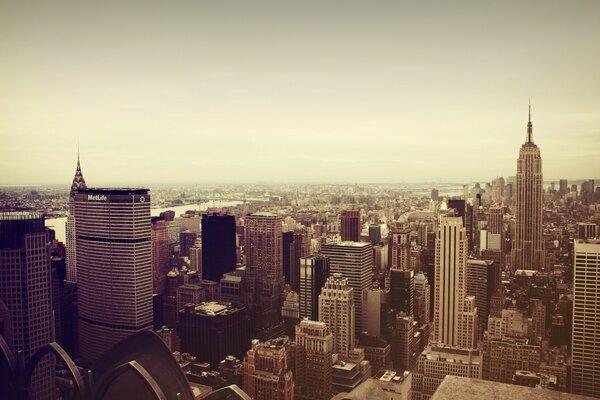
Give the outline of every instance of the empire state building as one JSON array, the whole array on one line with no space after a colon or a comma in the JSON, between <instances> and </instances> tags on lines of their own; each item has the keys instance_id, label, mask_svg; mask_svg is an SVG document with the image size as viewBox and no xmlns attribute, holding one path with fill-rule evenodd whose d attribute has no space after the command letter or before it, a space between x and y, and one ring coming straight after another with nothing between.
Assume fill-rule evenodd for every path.
<instances>
[{"instance_id":1,"label":"empire state building","mask_svg":"<svg viewBox=\"0 0 600 400\"><path fill-rule=\"evenodd\" d=\"M538 270L543 268L545 263L545 252L543 246L542 212L543 202L543 189L542 162L540 150L533 140L532 133L531 108L529 105L529 121L527 125L527 138L525 143L521 146L517 163L517 171L515 215L516 219L511 255L512 269L529 269Z\"/></svg>"}]
</instances>

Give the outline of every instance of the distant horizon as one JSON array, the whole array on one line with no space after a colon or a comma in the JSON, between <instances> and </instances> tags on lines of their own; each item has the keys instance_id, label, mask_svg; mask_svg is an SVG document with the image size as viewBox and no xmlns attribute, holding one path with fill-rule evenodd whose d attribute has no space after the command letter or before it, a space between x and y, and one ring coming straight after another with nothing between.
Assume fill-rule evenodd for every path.
<instances>
[{"instance_id":1,"label":"distant horizon","mask_svg":"<svg viewBox=\"0 0 600 400\"><path fill-rule=\"evenodd\" d=\"M189 186L203 185L218 186L247 185L331 185L335 186L356 185L415 185L419 184L462 185L473 185L477 183L489 183L500 176L488 180L456 181L437 181L433 180L417 181L378 182L358 181L353 182L347 181L340 181L338 182L328 181L241 181L182 181L145 183L140 185L124 182L101 182L96 185L87 184L88 188L137 188L157 186L163 186L167 187L184 185ZM41 183L19 184L0 184L0 188L9 188L14 187L18 188L37 187L60 187L64 186L66 191L70 189L71 182L67 183ZM558 179L544 179L543 183L549 187L553 182L558 186L560 179L566 179L569 184L580 184L585 181L590 180L600 183L600 178L562 178ZM514 175L509 176L502 176L506 181L508 177L514 177Z\"/></svg>"}]
</instances>

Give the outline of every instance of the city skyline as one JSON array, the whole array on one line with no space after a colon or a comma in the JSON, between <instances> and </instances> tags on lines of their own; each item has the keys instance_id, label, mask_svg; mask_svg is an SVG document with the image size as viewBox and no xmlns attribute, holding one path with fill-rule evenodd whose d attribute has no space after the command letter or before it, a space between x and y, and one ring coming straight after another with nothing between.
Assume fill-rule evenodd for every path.
<instances>
[{"instance_id":1,"label":"city skyline","mask_svg":"<svg viewBox=\"0 0 600 400\"><path fill-rule=\"evenodd\" d=\"M0 185L68 182L72 176L72 166L78 141L86 175L100 184L187 182L368 182L473 181L514 174L514 143L522 143L526 135L527 99L532 98L532 119L536 125L536 140L545 156L545 176L551 179L587 179L600 176L598 136L600 79L596 72L600 66L596 45L600 30L593 17L600 11L599 3L555 4L534 1L519 6L518 12L510 5L415 5L382 3L378 7L357 3L307 5L264 2L227 5L203 3L173 7L153 5L139 8L134 1L119 7L64 3L36 5L3 4L0 13L0 53L12 54L0 63L2 98L0 102ZM50 156L54 167L50 168L45 163Z\"/></svg>"}]
</instances>

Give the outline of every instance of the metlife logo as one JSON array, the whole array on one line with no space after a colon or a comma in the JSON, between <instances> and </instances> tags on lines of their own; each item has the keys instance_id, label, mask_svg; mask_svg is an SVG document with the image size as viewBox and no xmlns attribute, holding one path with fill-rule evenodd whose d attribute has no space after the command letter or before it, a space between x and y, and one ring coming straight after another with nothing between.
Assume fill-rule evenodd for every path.
<instances>
[{"instance_id":1,"label":"metlife logo","mask_svg":"<svg viewBox=\"0 0 600 400\"><path fill-rule=\"evenodd\" d=\"M107 201L108 199L106 195L101 195L95 194L97 195L89 194L88 193L87 200L90 201Z\"/></svg>"}]
</instances>

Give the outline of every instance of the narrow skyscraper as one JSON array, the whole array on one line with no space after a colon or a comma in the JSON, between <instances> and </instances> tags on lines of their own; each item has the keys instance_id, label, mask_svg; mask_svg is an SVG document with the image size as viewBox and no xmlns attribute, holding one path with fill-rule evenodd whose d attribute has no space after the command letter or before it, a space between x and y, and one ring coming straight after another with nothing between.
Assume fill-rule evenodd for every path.
<instances>
[{"instance_id":1,"label":"narrow skyscraper","mask_svg":"<svg viewBox=\"0 0 600 400\"><path fill-rule=\"evenodd\" d=\"M324 322L330 329L333 335L333 352L343 358L347 358L349 353L354 347L355 306L354 301L354 290L349 287L347 279L336 273L327 280L319 298L319 321Z\"/></svg>"},{"instance_id":2,"label":"narrow skyscraper","mask_svg":"<svg viewBox=\"0 0 600 400\"><path fill-rule=\"evenodd\" d=\"M318 400L329 400L332 396L332 368L333 336L324 322L318 322L304 319L296 327L296 372L295 377L297 399Z\"/></svg>"},{"instance_id":3,"label":"narrow skyscraper","mask_svg":"<svg viewBox=\"0 0 600 400\"><path fill-rule=\"evenodd\" d=\"M340 242L342 243L324 244L321 248L321 253L329 258L330 274L340 273L343 277L348 279L348 286L354 289L354 304L356 308L355 323L355 336L358 337L362 330L362 292L371 286L373 274L373 247L371 243L365 242Z\"/></svg>"},{"instance_id":4,"label":"narrow skyscraper","mask_svg":"<svg viewBox=\"0 0 600 400\"><path fill-rule=\"evenodd\" d=\"M283 333L280 314L281 302L281 294L284 280L282 267L283 253L282 218L270 212L258 212L245 217L245 248L247 268L243 281L243 301L249 308L254 325L255 336L264 341L277 337Z\"/></svg>"},{"instance_id":5,"label":"narrow skyscraper","mask_svg":"<svg viewBox=\"0 0 600 400\"><path fill-rule=\"evenodd\" d=\"M545 254L543 246L542 212L543 204L543 187L542 162L540 150L533 141L532 133L531 108L529 108L529 121L527 125L527 140L521 147L517 164L517 175L515 209L515 232L512 245L511 260L512 269L543 269L545 261Z\"/></svg>"},{"instance_id":6,"label":"narrow skyscraper","mask_svg":"<svg viewBox=\"0 0 600 400\"><path fill-rule=\"evenodd\" d=\"M75 218L73 208L75 194L78 189L86 188L87 187L81 170L79 152L78 150L77 165L75 175L71 186L69 200L69 211L66 224L66 253L67 275L67 280L71 282L76 282L77 278L76 243Z\"/></svg>"},{"instance_id":7,"label":"narrow skyscraper","mask_svg":"<svg viewBox=\"0 0 600 400\"><path fill-rule=\"evenodd\" d=\"M235 217L232 215L213 213L211 214L204 214L201 221L202 229L202 264L203 268L202 275L203 279L219 282L225 273L234 271L236 267L236 226Z\"/></svg>"},{"instance_id":8,"label":"narrow skyscraper","mask_svg":"<svg viewBox=\"0 0 600 400\"><path fill-rule=\"evenodd\" d=\"M361 227L360 216L360 211L356 210L342 210L340 217L340 224L341 235L342 241L351 241L358 242L360 238Z\"/></svg>"},{"instance_id":9,"label":"narrow skyscraper","mask_svg":"<svg viewBox=\"0 0 600 400\"><path fill-rule=\"evenodd\" d=\"M439 344L464 348L474 348L476 340L477 315L473 297L466 297L466 267L468 243L466 237L466 231L463 226L461 217L441 217L436 240L435 268L434 325L433 329L432 342Z\"/></svg>"}]
</instances>

